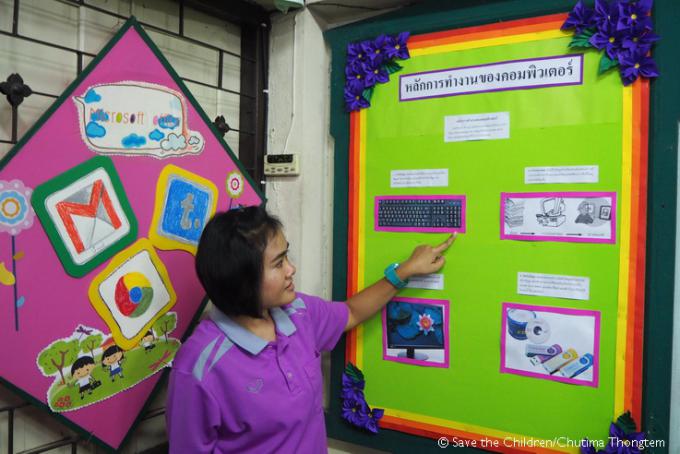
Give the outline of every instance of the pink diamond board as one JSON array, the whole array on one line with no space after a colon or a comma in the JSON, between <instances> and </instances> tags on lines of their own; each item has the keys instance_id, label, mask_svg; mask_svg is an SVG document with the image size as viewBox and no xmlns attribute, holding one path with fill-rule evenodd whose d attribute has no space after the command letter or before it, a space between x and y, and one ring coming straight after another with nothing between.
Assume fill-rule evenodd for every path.
<instances>
[{"instance_id":1,"label":"pink diamond board","mask_svg":"<svg viewBox=\"0 0 680 454\"><path fill-rule=\"evenodd\" d=\"M216 211L224 211L235 205L260 205L264 199L175 72L134 19L128 21L101 53L0 163L0 180L6 185L18 181L31 190L104 153L87 141L74 97L85 97L90 87L111 87L126 81L134 81L143 92L145 87L163 88L184 100L181 119L184 128L204 141L199 152L161 156L143 153L140 143L128 143L129 154L108 154L112 162L137 223L136 237L128 242L120 252L139 239L149 238L157 199L157 183L167 165L176 166L213 183L217 191ZM89 291L96 276L106 271L114 259L110 257L78 278L67 271L46 231L44 219L37 217L31 226L25 224L18 231L0 230L0 260L4 266L0 290L0 378L5 385L109 450L118 450L130 434L164 374L156 373L107 398L71 411L57 412L50 410L47 394L56 377L45 376L37 364L38 355L52 342L73 336L79 326L104 333L105 340L112 332L110 325L94 308ZM205 305L205 295L194 272L194 256L186 250L155 247L155 252L162 263L176 295L176 301L170 311L176 314L177 323L171 337L183 339ZM67 366L61 372L67 376L71 391L77 397L78 385ZM227 178L240 177L240 192L228 191ZM17 205L11 201L3 207L11 216L17 213ZM94 366L100 377L104 366L99 359ZM149 107L139 98L139 113ZM134 365L122 363L126 374ZM132 105L135 101L129 100L115 105ZM166 363L156 362L155 367L163 367ZM239 184L232 181L232 189ZM141 342L135 351L141 351ZM162 336L155 341L160 345Z\"/></svg>"}]
</instances>

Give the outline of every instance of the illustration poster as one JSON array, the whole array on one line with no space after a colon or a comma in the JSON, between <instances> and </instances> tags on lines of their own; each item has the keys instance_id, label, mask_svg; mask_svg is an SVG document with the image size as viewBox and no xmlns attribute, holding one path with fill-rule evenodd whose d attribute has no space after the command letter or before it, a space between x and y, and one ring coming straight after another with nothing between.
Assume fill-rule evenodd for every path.
<instances>
[{"instance_id":1,"label":"illustration poster","mask_svg":"<svg viewBox=\"0 0 680 454\"><path fill-rule=\"evenodd\" d=\"M195 274L192 251L208 218L235 205L258 205L264 199L189 91L134 18L129 20L97 57L0 163L0 301L4 301L0 323L0 343L12 347L0 350L0 375L2 382L31 403L50 412L99 445L114 451L120 448L158 384L191 326L205 305L205 295Z\"/></svg>"}]
</instances>

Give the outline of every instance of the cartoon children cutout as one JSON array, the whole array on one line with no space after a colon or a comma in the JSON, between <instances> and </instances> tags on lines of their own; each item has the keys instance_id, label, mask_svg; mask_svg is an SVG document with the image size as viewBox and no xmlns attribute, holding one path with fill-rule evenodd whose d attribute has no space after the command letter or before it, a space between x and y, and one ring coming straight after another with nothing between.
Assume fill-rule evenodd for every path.
<instances>
[{"instance_id":1,"label":"cartoon children cutout","mask_svg":"<svg viewBox=\"0 0 680 454\"><path fill-rule=\"evenodd\" d=\"M104 368L109 367L109 375L113 383L117 374L122 380L124 377L121 363L124 359L124 354L122 350L116 345L112 345L106 349L102 356L102 365Z\"/></svg>"},{"instance_id":2,"label":"cartoon children cutout","mask_svg":"<svg viewBox=\"0 0 680 454\"><path fill-rule=\"evenodd\" d=\"M79 387L80 398L83 399L86 390L90 396L94 388L97 386L95 381L91 374L95 366L94 359L90 356L81 356L73 364L71 368L71 375L77 383Z\"/></svg>"},{"instance_id":3,"label":"cartoon children cutout","mask_svg":"<svg viewBox=\"0 0 680 454\"><path fill-rule=\"evenodd\" d=\"M154 341L154 336L151 330L147 331L147 332L142 339L141 344L144 349L145 354L152 350L155 346Z\"/></svg>"}]
</instances>

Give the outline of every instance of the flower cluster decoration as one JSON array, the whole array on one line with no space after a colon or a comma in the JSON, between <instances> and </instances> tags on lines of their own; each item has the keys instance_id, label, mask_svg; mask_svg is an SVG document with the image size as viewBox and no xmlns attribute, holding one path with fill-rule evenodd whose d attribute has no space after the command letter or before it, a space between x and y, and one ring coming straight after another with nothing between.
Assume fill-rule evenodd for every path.
<instances>
[{"instance_id":1,"label":"flower cluster decoration","mask_svg":"<svg viewBox=\"0 0 680 454\"><path fill-rule=\"evenodd\" d=\"M598 444L585 439L582 441L580 450L581 454L639 454L646 448L646 436L645 432L638 432L636 428L636 424L628 411L618 418L616 422L611 423L609 431L608 443L604 445L604 449L596 450L595 447Z\"/></svg>"},{"instance_id":2,"label":"flower cluster decoration","mask_svg":"<svg viewBox=\"0 0 680 454\"><path fill-rule=\"evenodd\" d=\"M403 32L395 36L390 36L382 34L373 40L367 40L359 42L349 43L347 49L347 63L345 69L346 80L344 90L345 107L348 112L359 110L370 106L370 101L375 85L388 82L389 76L403 68L394 60L405 60L411 57L406 44L411 33Z\"/></svg>"},{"instance_id":3,"label":"flower cluster decoration","mask_svg":"<svg viewBox=\"0 0 680 454\"><path fill-rule=\"evenodd\" d=\"M654 32L650 14L654 0L638 0L634 1L622 0L595 0L594 9L584 5L583 0L579 0L562 26L562 30L574 30L574 37L568 47L575 48L594 48L603 52L599 65L598 73L602 74L618 65L622 82L626 86L631 84L639 77L653 78L659 76L656 65L650 54L652 44L660 39Z\"/></svg>"},{"instance_id":4,"label":"flower cluster decoration","mask_svg":"<svg viewBox=\"0 0 680 454\"><path fill-rule=\"evenodd\" d=\"M382 417L384 413L384 409L374 408L370 408L366 401L364 395L365 381L362 371L351 363L348 363L342 376L342 390L341 394L342 402L342 418L353 425L367 430L373 433L378 433L379 429L379 421Z\"/></svg>"}]
</instances>

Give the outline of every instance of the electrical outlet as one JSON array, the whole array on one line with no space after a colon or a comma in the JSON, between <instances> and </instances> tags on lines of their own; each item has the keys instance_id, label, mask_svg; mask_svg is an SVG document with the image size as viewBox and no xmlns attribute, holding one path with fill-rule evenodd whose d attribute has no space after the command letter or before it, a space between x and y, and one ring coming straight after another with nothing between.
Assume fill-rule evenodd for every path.
<instances>
[{"instance_id":1,"label":"electrical outlet","mask_svg":"<svg viewBox=\"0 0 680 454\"><path fill-rule=\"evenodd\" d=\"M264 174L268 176L294 176L299 174L299 156L296 154L269 154L265 156L264 170Z\"/></svg>"}]
</instances>

